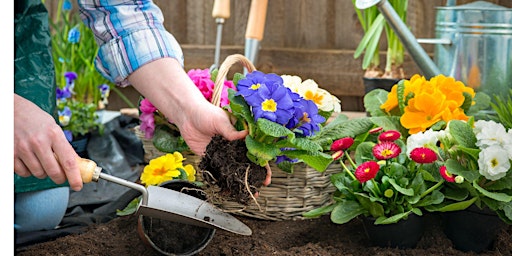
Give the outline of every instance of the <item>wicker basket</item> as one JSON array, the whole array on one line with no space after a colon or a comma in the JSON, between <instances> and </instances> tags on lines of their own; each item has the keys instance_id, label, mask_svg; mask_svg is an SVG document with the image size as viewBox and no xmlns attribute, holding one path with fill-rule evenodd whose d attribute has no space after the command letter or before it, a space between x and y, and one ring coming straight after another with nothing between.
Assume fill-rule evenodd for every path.
<instances>
[{"instance_id":1,"label":"wicker basket","mask_svg":"<svg viewBox=\"0 0 512 256\"><path fill-rule=\"evenodd\" d=\"M330 180L330 175L341 170L340 164L332 164L325 172L319 172L304 164L297 164L294 168L293 174L289 174L281 170L276 166L270 166L272 170L272 181L270 185L262 187L256 201L245 206L235 202L223 200L215 197L211 198L212 202L224 210L231 213L267 220L272 220L276 221L280 220L303 219L302 214L310 210L324 206L331 202L332 198L332 193L335 189ZM241 64L250 72L255 70L254 65L246 58L242 55L237 54L228 56L219 69L212 98L212 104L219 105L221 89L230 67L237 63Z\"/></svg>"}]
</instances>

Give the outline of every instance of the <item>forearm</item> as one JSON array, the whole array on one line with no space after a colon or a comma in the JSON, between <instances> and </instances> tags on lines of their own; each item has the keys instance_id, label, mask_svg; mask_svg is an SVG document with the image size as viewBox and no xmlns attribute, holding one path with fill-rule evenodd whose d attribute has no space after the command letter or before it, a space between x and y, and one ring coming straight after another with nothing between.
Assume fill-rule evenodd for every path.
<instances>
[{"instance_id":1,"label":"forearm","mask_svg":"<svg viewBox=\"0 0 512 256\"><path fill-rule=\"evenodd\" d=\"M202 105L209 104L197 87L193 83L181 66L174 58L163 58L149 63L143 66L131 74L128 78L129 82L143 95L147 98L162 112L175 123L180 124L190 115Z\"/></svg>"}]
</instances>

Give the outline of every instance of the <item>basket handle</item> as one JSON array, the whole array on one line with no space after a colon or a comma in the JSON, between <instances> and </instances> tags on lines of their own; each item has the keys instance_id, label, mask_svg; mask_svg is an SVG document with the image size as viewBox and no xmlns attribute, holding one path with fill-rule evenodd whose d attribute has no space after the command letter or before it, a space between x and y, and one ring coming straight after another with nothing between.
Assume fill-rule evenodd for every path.
<instances>
[{"instance_id":1,"label":"basket handle","mask_svg":"<svg viewBox=\"0 0 512 256\"><path fill-rule=\"evenodd\" d=\"M224 82L229 70L233 65L237 63L241 63L245 67L249 73L255 71L256 69L252 62L243 55L239 54L234 54L228 56L221 65L218 72L214 86L211 102L216 106L220 106L220 100L222 92L224 86Z\"/></svg>"}]
</instances>

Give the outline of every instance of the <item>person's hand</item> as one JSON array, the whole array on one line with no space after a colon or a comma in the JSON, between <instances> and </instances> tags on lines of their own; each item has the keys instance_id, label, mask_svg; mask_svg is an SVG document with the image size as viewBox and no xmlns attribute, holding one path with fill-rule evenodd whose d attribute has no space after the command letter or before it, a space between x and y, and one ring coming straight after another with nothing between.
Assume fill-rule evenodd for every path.
<instances>
[{"instance_id":1,"label":"person's hand","mask_svg":"<svg viewBox=\"0 0 512 256\"><path fill-rule=\"evenodd\" d=\"M83 184L78 167L77 160L78 156L66 138L61 128L55 121L53 117L31 102L15 94L14 97L14 172L22 177L28 177L32 175L41 179L49 176L56 184L63 184L67 179L71 188L76 191L82 190Z\"/></svg>"},{"instance_id":2,"label":"person's hand","mask_svg":"<svg viewBox=\"0 0 512 256\"><path fill-rule=\"evenodd\" d=\"M179 128L181 135L187 144L194 153L200 156L204 155L207 146L211 140L216 135L220 135L229 140L243 139L248 133L248 131L237 131L232 124L228 114L222 109L208 102L177 61L171 58L163 58L144 65L131 74L128 78L129 82L157 108ZM271 170L267 167L267 178L264 183L264 186L270 184Z\"/></svg>"}]
</instances>

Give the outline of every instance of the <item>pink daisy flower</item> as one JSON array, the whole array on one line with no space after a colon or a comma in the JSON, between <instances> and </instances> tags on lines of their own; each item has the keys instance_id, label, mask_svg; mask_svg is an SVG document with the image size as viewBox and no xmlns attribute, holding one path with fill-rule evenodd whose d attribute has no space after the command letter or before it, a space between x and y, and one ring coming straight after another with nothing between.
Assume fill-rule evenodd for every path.
<instances>
[{"instance_id":1,"label":"pink daisy flower","mask_svg":"<svg viewBox=\"0 0 512 256\"><path fill-rule=\"evenodd\" d=\"M376 158L378 160L386 160L391 159L396 157L401 153L401 149L396 143L389 141L384 141L374 146L372 150L373 154Z\"/></svg>"},{"instance_id":2,"label":"pink daisy flower","mask_svg":"<svg viewBox=\"0 0 512 256\"><path fill-rule=\"evenodd\" d=\"M446 167L447 166L441 166L439 171L440 171L441 176L448 182L455 182L455 175L449 173Z\"/></svg>"},{"instance_id":3,"label":"pink daisy flower","mask_svg":"<svg viewBox=\"0 0 512 256\"><path fill-rule=\"evenodd\" d=\"M379 170L380 167L378 163L374 161L369 161L363 163L357 167L355 172L355 176L360 183L363 183L374 178L377 174Z\"/></svg>"},{"instance_id":4,"label":"pink daisy flower","mask_svg":"<svg viewBox=\"0 0 512 256\"><path fill-rule=\"evenodd\" d=\"M380 134L378 138L380 142L381 141L395 141L401 137L401 135L398 131L394 130L389 130L391 131L386 131Z\"/></svg>"},{"instance_id":5,"label":"pink daisy flower","mask_svg":"<svg viewBox=\"0 0 512 256\"><path fill-rule=\"evenodd\" d=\"M414 149L413 149L410 154L410 158L417 163L423 164L427 164L432 163L437 160L437 156L435 152L432 149L424 147L419 147Z\"/></svg>"},{"instance_id":6,"label":"pink daisy flower","mask_svg":"<svg viewBox=\"0 0 512 256\"><path fill-rule=\"evenodd\" d=\"M353 145L354 141L354 139L350 137L346 137L334 141L331 145L330 150L332 151L336 151L345 150L349 148Z\"/></svg>"}]
</instances>

